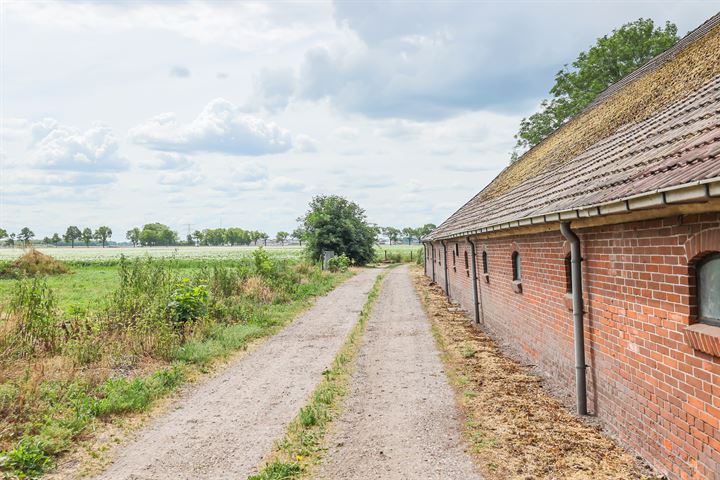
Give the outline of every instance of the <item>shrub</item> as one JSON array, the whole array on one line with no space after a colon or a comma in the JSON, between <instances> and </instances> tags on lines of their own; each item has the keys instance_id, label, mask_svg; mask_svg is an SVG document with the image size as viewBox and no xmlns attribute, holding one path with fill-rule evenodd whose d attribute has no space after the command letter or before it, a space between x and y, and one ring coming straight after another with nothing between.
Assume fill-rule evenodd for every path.
<instances>
[{"instance_id":1,"label":"shrub","mask_svg":"<svg viewBox=\"0 0 720 480\"><path fill-rule=\"evenodd\" d=\"M208 291L206 285L194 285L189 278L183 278L180 282L176 283L175 287L171 294L171 299L168 304L168 308L171 313L172 320L177 328L182 328L187 324L200 318L207 312L208 296Z\"/></svg>"},{"instance_id":2,"label":"shrub","mask_svg":"<svg viewBox=\"0 0 720 480\"><path fill-rule=\"evenodd\" d=\"M256 272L260 275L265 277L270 276L273 270L273 264L269 255L262 246L252 252Z\"/></svg>"},{"instance_id":3,"label":"shrub","mask_svg":"<svg viewBox=\"0 0 720 480\"><path fill-rule=\"evenodd\" d=\"M328 262L328 267L330 271L335 272L346 272L350 264L350 260L347 256L343 254L343 255L332 257Z\"/></svg>"}]
</instances>

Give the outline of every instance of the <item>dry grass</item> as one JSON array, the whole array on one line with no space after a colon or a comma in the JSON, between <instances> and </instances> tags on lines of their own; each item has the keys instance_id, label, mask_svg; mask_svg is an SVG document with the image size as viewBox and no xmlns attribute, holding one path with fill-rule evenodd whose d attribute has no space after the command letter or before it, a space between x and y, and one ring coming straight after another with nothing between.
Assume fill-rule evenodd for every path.
<instances>
[{"instance_id":1,"label":"dry grass","mask_svg":"<svg viewBox=\"0 0 720 480\"><path fill-rule=\"evenodd\" d=\"M269 286L264 278L260 276L251 276L244 281L242 287L242 294L262 303L272 303L276 298L276 292Z\"/></svg>"},{"instance_id":2,"label":"dry grass","mask_svg":"<svg viewBox=\"0 0 720 480\"><path fill-rule=\"evenodd\" d=\"M435 336L443 355L444 362L466 420L465 433L483 475L487 480L532 479L638 479L647 478L631 456L598 429L573 416L560 402L543 389L540 379L526 367L504 355L493 340L473 326L465 314L451 309L440 287L430 285L420 269L416 268L413 272L415 286L432 323Z\"/></svg>"},{"instance_id":3,"label":"dry grass","mask_svg":"<svg viewBox=\"0 0 720 480\"><path fill-rule=\"evenodd\" d=\"M50 256L42 253L31 247L28 251L5 268L0 272L0 276L5 277L31 276L42 275L51 275L67 273L68 269L66 265Z\"/></svg>"}]
</instances>

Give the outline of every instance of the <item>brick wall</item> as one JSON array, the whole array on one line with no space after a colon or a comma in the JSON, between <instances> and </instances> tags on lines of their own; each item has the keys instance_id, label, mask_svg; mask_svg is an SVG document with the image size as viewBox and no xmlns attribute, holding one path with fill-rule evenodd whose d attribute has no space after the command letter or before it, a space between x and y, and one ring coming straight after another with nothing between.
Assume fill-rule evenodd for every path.
<instances>
[{"instance_id":1,"label":"brick wall","mask_svg":"<svg viewBox=\"0 0 720 480\"><path fill-rule=\"evenodd\" d=\"M588 408L601 419L613 434L670 478L697 478L720 480L720 358L692 349L683 330L695 320L693 260L710 251L720 251L720 214L714 213L631 223L577 230L582 246L586 352L588 367ZM478 278L483 318L487 329L533 361L554 386L569 395L574 395L573 323L567 287L565 259L570 247L559 232L476 241ZM464 252L470 253L470 246L465 239L447 242L447 259L442 259L442 246L436 242L436 282L444 289L444 262L447 261L450 296L473 314L472 275L464 266ZM521 293L513 289L512 251L519 252L521 260ZM489 280L483 278L481 257L483 250L488 254ZM428 261L425 272L430 276L432 264Z\"/></svg>"}]
</instances>

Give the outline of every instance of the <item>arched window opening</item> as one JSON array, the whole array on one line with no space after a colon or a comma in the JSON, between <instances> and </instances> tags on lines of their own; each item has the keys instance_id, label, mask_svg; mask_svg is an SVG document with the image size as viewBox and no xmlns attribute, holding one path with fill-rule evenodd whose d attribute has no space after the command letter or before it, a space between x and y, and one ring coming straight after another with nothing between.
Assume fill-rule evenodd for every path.
<instances>
[{"instance_id":1,"label":"arched window opening","mask_svg":"<svg viewBox=\"0 0 720 480\"><path fill-rule=\"evenodd\" d=\"M483 274L487 275L489 273L488 266L488 256L486 251L482 251L482 262Z\"/></svg>"},{"instance_id":2,"label":"arched window opening","mask_svg":"<svg viewBox=\"0 0 720 480\"><path fill-rule=\"evenodd\" d=\"M565 273L566 293L572 293L572 268L571 255L567 254L564 259Z\"/></svg>"},{"instance_id":3,"label":"arched window opening","mask_svg":"<svg viewBox=\"0 0 720 480\"><path fill-rule=\"evenodd\" d=\"M514 281L521 281L521 277L522 273L521 268L521 258L519 252L515 251L512 255L512 272Z\"/></svg>"},{"instance_id":4,"label":"arched window opening","mask_svg":"<svg viewBox=\"0 0 720 480\"><path fill-rule=\"evenodd\" d=\"M468 268L469 270L469 264L468 253L466 249L464 252L464 261L466 271Z\"/></svg>"},{"instance_id":5,"label":"arched window opening","mask_svg":"<svg viewBox=\"0 0 720 480\"><path fill-rule=\"evenodd\" d=\"M696 299L698 307L698 318L701 322L710 324L720 326L720 252L716 252L701 259L696 266L697 297Z\"/></svg>"}]
</instances>

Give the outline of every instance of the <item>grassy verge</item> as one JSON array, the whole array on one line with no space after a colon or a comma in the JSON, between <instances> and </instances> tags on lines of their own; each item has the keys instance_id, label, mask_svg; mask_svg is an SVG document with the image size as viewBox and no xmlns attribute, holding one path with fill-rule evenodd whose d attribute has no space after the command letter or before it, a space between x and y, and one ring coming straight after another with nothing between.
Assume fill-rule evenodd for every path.
<instances>
[{"instance_id":1,"label":"grassy verge","mask_svg":"<svg viewBox=\"0 0 720 480\"><path fill-rule=\"evenodd\" d=\"M330 274L306 264L276 262L260 255L254 262L183 265L157 260L137 260L119 268L112 280L115 285L109 297L103 288L96 288L92 308L60 307L49 284L56 278L15 280L12 308L0 317L0 476L7 478L36 478L54 466L58 457L74 450L80 442L87 442L101 422L112 423L129 413L144 412L182 383L197 377L254 340L274 334L311 303L313 297L327 293L349 276L350 272Z\"/></svg>"},{"instance_id":2,"label":"grassy verge","mask_svg":"<svg viewBox=\"0 0 720 480\"><path fill-rule=\"evenodd\" d=\"M459 405L466 418L464 433L484 477L488 480L537 478L542 479L602 479L613 480L649 478L633 458L597 428L572 415L562 404L542 387L541 379L524 366L504 354L492 339L474 326L465 314L452 309L441 289L430 285L420 268L414 268L413 273L414 283L430 319L434 335Z\"/></svg>"},{"instance_id":3,"label":"grassy verge","mask_svg":"<svg viewBox=\"0 0 720 480\"><path fill-rule=\"evenodd\" d=\"M320 462L325 451L323 443L327 429L331 421L336 418L340 410L340 403L346 394L354 362L360 347L366 324L379 294L384 275L382 273L376 280L370 292L357 322L335 359L331 368L323 373L323 378L313 394L309 403L301 409L298 415L289 426L285 436L277 445L269 460L257 475L252 476L247 480L279 480L306 477L310 474L312 467Z\"/></svg>"}]
</instances>

